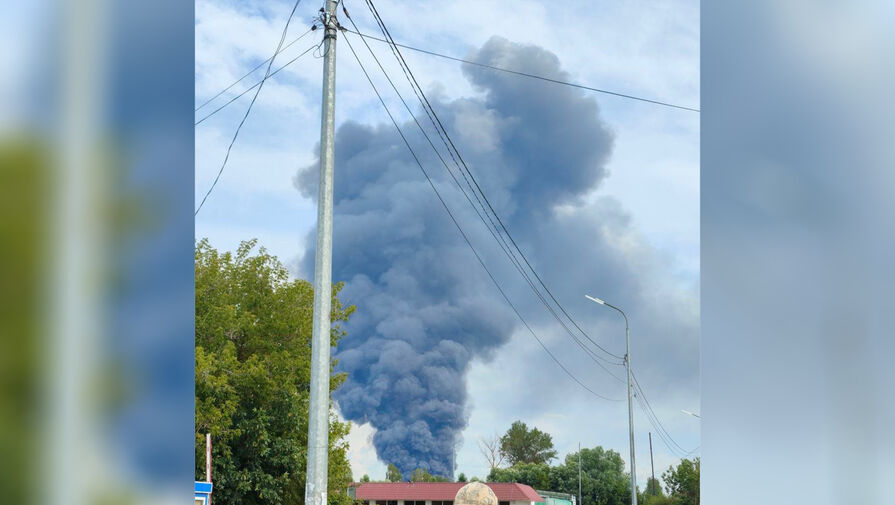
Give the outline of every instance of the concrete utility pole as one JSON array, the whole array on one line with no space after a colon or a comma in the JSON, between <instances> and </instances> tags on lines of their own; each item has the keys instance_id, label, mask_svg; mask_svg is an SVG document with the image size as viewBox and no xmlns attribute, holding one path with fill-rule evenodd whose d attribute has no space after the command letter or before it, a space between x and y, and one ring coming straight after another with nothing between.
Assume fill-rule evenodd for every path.
<instances>
[{"instance_id":1,"label":"concrete utility pole","mask_svg":"<svg viewBox=\"0 0 895 505\"><path fill-rule=\"evenodd\" d=\"M334 148L335 78L335 64L337 27L335 17L337 0L327 0L322 17L324 28L324 48L320 158L317 229L315 261L314 298L308 432L307 463L305 499L305 505L327 505L328 473L328 423L330 396L330 362L331 340L330 325L332 286L332 239Z\"/></svg>"},{"instance_id":2,"label":"concrete utility pole","mask_svg":"<svg viewBox=\"0 0 895 505\"><path fill-rule=\"evenodd\" d=\"M651 432L649 432L649 445L650 449L651 467L651 475L654 482L655 483L654 465L653 456L653 451L651 437ZM655 490L653 490L653 495L655 495Z\"/></svg>"},{"instance_id":3,"label":"concrete utility pole","mask_svg":"<svg viewBox=\"0 0 895 505\"><path fill-rule=\"evenodd\" d=\"M212 477L212 447L211 434L207 432L206 437L206 481L211 483Z\"/></svg>"},{"instance_id":4,"label":"concrete utility pole","mask_svg":"<svg viewBox=\"0 0 895 505\"><path fill-rule=\"evenodd\" d=\"M601 299L585 295L586 298L596 303L610 307L621 313L625 321L626 329L626 353L624 357L627 373L627 385L629 426L630 460L631 501L632 505L637 505L636 469L635 462L634 435L632 397L633 397L630 353L629 326L626 314L619 308Z\"/></svg>"},{"instance_id":5,"label":"concrete utility pole","mask_svg":"<svg viewBox=\"0 0 895 505\"><path fill-rule=\"evenodd\" d=\"M633 394L632 387L632 377L629 338L629 329L627 317L621 309L608 305L620 311L625 319L626 327L626 347L625 362L627 366L628 411L629 417L630 462L631 466L631 481L632 505L638 505L637 497L636 474L635 459L634 436L632 399Z\"/></svg>"},{"instance_id":6,"label":"concrete utility pole","mask_svg":"<svg viewBox=\"0 0 895 505\"><path fill-rule=\"evenodd\" d=\"M579 441L578 454L578 497L579 505L583 504L581 494L582 496L581 485L581 445Z\"/></svg>"}]
</instances>

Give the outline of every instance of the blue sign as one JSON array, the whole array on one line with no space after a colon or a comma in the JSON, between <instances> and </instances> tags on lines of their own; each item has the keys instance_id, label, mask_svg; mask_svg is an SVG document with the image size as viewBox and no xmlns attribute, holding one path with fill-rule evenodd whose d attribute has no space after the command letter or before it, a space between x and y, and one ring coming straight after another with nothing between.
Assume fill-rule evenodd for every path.
<instances>
[{"instance_id":1,"label":"blue sign","mask_svg":"<svg viewBox=\"0 0 895 505\"><path fill-rule=\"evenodd\" d=\"M210 497L212 490L212 482L195 481L195 505L210 505Z\"/></svg>"}]
</instances>

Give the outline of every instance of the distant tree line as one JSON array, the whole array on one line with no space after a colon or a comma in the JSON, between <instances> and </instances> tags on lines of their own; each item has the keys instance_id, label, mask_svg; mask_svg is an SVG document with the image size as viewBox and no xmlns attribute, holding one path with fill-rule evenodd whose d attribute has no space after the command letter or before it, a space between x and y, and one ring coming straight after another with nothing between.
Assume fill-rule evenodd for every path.
<instances>
[{"instance_id":1,"label":"distant tree line","mask_svg":"<svg viewBox=\"0 0 895 505\"><path fill-rule=\"evenodd\" d=\"M578 495L579 452L575 452L567 455L561 464L551 465L557 454L550 435L517 420L503 436L479 441L482 452L492 469L486 480L496 482L516 482L526 484L535 488ZM619 453L598 447L581 449L581 483L582 505L626 505L631 503L630 474L625 471L625 462ZM657 479L649 478L642 493L638 488L638 502L644 505L699 505L699 472L700 462L697 458L693 460L684 459L675 467L669 467L662 477L666 484L665 493ZM501 461L506 461L510 466L501 467Z\"/></svg>"}]
</instances>

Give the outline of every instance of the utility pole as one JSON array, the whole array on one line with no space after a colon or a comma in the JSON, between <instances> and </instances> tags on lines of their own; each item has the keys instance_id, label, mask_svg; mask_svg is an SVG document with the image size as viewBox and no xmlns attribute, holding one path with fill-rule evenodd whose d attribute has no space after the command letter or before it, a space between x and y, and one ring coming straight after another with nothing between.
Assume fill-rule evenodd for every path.
<instances>
[{"instance_id":1,"label":"utility pole","mask_svg":"<svg viewBox=\"0 0 895 505\"><path fill-rule=\"evenodd\" d=\"M212 475L212 447L211 434L207 432L206 437L206 481L211 483Z\"/></svg>"},{"instance_id":2,"label":"utility pole","mask_svg":"<svg viewBox=\"0 0 895 505\"><path fill-rule=\"evenodd\" d=\"M328 428L330 395L331 340L330 323L332 288L332 239L334 148L335 82L335 63L337 26L335 18L337 0L327 0L322 18L324 28L324 44L321 129L317 229L315 261L313 323L312 331L307 460L305 505L327 505L328 473Z\"/></svg>"},{"instance_id":3,"label":"utility pole","mask_svg":"<svg viewBox=\"0 0 895 505\"><path fill-rule=\"evenodd\" d=\"M653 451L651 437L651 432L649 432L649 445L650 449L651 467L651 474L653 481L653 485L655 485L654 463L653 458ZM655 489L653 489L653 493L651 494L655 495Z\"/></svg>"},{"instance_id":4,"label":"utility pole","mask_svg":"<svg viewBox=\"0 0 895 505\"><path fill-rule=\"evenodd\" d=\"M581 445L579 441L578 448L578 498L579 504L577 505L582 505L581 478Z\"/></svg>"},{"instance_id":5,"label":"utility pole","mask_svg":"<svg viewBox=\"0 0 895 505\"><path fill-rule=\"evenodd\" d=\"M629 428L630 457L631 505L637 505L636 468L635 461L634 435L632 397L633 396L632 383L632 376L630 354L629 323L626 315L623 310L601 299L589 295L585 295L586 298L598 304L607 306L619 312L623 317L625 321L626 343L626 352L624 357L627 373L627 386L628 406Z\"/></svg>"},{"instance_id":6,"label":"utility pole","mask_svg":"<svg viewBox=\"0 0 895 505\"><path fill-rule=\"evenodd\" d=\"M212 483L212 445L211 434L207 432L206 437L206 482ZM210 492L207 501L207 505L211 505L211 494Z\"/></svg>"},{"instance_id":7,"label":"utility pole","mask_svg":"<svg viewBox=\"0 0 895 505\"><path fill-rule=\"evenodd\" d=\"M631 501L632 505L637 505L636 469L635 463L634 435L632 397L633 396L632 385L632 378L630 352L629 333L629 327L626 315L619 308L618 310L623 314L626 325L626 347L625 362L627 370L628 406L629 422L630 459L631 467Z\"/></svg>"}]
</instances>

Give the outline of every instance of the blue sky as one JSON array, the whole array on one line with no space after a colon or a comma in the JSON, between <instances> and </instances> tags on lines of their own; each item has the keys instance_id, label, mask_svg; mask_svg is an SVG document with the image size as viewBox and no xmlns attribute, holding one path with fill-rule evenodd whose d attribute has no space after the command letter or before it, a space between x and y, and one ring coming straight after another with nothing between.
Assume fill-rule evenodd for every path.
<instances>
[{"instance_id":1,"label":"blue sky","mask_svg":"<svg viewBox=\"0 0 895 505\"><path fill-rule=\"evenodd\" d=\"M381 0L376 4L397 41L461 57L482 46L494 34L518 43L537 45L555 54L574 82L699 108L699 2L627 3L566 2L560 11L554 2L520 1L511 7L483 2L397 2ZM624 238L615 245L662 267L643 272L643 279L676 302L652 307L653 313L662 314L688 307L674 317L686 320L683 327L698 329L699 243L699 114L603 95L595 95L603 122L615 136L603 183L566 212L593 215L610 197L630 220ZM233 249L240 240L256 237L299 276L306 235L314 227L315 204L296 190L292 180L300 169L314 163L319 132L320 60L309 54L267 82L237 142L221 181L196 219L196 237L208 237L217 248ZM469 419L457 457L457 470L483 477L488 472L475 444L478 437L504 431L513 420L521 419L553 434L561 456L577 447L600 444L627 455L627 430L624 406L596 403L557 371L535 341L518 330L491 361L476 360L465 376L469 395ZM200 1L196 3L196 103L202 102L271 55L292 2L258 2L249 7L240 2ZM691 379L698 364L698 334L676 346L693 356L675 363L675 354L664 360L633 343L632 356L652 403L663 423L683 447L699 446L699 421L680 413L680 409L699 411L698 380ZM218 169L231 136L248 103L248 95L196 128L196 200L200 201ZM381 125L387 120L343 43L339 48L337 79L337 125L349 119L367 125ZM482 96L464 76L459 64L407 51L405 55L425 91L445 101ZM385 473L369 441L373 428L359 425L352 436L352 462L355 473L380 477ZM553 348L588 381L602 384L598 371L579 359L553 327L545 322L538 327ZM638 481L643 483L649 472L646 417L636 410ZM309 2L300 5L286 41L305 32L319 5ZM374 32L363 3L349 2L346 7L364 31ZM676 459L658 440L654 440L657 474ZM297 42L279 60L283 63L318 41L318 31ZM613 325L613 314L603 314L588 322L613 335L624 330ZM523 392L552 390L565 393L532 409L532 397ZM583 311L595 309L574 301L575 318L587 318ZM532 372L520 379L505 372L522 367Z\"/></svg>"}]
</instances>

